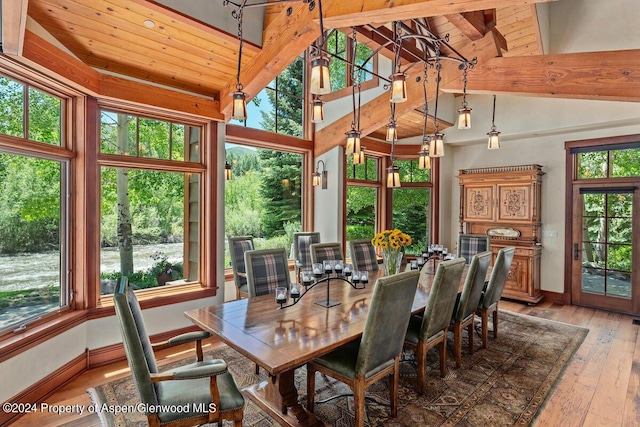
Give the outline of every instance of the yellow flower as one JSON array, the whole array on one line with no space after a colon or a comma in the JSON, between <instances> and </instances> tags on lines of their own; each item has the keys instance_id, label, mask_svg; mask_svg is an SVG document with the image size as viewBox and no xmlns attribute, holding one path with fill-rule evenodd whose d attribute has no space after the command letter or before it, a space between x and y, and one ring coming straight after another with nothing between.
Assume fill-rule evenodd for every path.
<instances>
[{"instance_id":1,"label":"yellow flower","mask_svg":"<svg viewBox=\"0 0 640 427\"><path fill-rule=\"evenodd\" d=\"M391 230L385 230L378 233L372 238L371 242L374 246L379 247L382 249L386 249L390 248L394 250L400 250L401 247L410 246L412 241L411 237L407 234L398 229Z\"/></svg>"}]
</instances>

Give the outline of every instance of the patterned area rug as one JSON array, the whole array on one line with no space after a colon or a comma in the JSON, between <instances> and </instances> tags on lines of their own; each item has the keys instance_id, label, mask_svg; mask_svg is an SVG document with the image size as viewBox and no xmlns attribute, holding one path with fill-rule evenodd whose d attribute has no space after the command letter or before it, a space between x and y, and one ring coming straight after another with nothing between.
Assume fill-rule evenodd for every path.
<instances>
[{"instance_id":1,"label":"patterned area rug","mask_svg":"<svg viewBox=\"0 0 640 427\"><path fill-rule=\"evenodd\" d=\"M369 426L493 426L530 425L572 356L587 334L588 329L532 317L501 311L498 339L490 338L489 349L479 349L480 338L476 335L476 352L470 357L467 352L466 332L464 333L462 367L456 370L450 348L448 359L448 375L443 379L439 377L438 358L434 348L428 355L429 371L427 391L422 397L414 391L416 372L410 361L401 363L398 418L389 418L388 385L385 379L367 389L366 412ZM134 405L139 401L131 377L125 377L87 391L96 403L114 405ZM239 387L243 388L264 379L263 369L259 376L254 375L253 363L227 346L205 353L205 359L224 358ZM350 426L354 424L353 399L343 397L324 404L316 404L315 412L327 425ZM146 426L145 414L135 413L119 414L101 413L101 420L104 426ZM252 427L278 425L275 421L261 411L254 403L247 399L243 425ZM331 379L327 381L318 375L316 380L317 402L337 394L349 392L347 387ZM301 401L305 402L306 382L306 371L304 367L297 370L295 379ZM163 370L193 361L192 357L164 366Z\"/></svg>"}]
</instances>

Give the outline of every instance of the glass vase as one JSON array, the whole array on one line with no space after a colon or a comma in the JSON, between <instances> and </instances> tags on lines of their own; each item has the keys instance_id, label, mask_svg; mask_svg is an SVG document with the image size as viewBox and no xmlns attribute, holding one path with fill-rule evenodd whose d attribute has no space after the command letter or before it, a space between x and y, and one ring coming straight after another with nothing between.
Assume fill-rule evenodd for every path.
<instances>
[{"instance_id":1,"label":"glass vase","mask_svg":"<svg viewBox=\"0 0 640 427\"><path fill-rule=\"evenodd\" d=\"M385 271L385 275L387 276L399 273L402 261L403 255L402 251L398 250L386 250L382 252L383 258L383 262Z\"/></svg>"}]
</instances>

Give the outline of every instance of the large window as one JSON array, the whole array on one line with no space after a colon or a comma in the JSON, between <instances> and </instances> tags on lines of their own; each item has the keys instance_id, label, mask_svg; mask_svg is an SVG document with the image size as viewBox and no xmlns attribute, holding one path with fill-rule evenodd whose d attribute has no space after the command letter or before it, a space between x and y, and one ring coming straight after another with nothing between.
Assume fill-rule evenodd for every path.
<instances>
[{"instance_id":1,"label":"large window","mask_svg":"<svg viewBox=\"0 0 640 427\"><path fill-rule=\"evenodd\" d=\"M431 184L430 169L424 170L418 169L418 160L401 160L395 162L400 170L402 187L393 189L392 202L392 227L400 229L412 237L412 245L406 249L406 253L422 253L430 241Z\"/></svg>"},{"instance_id":2,"label":"large window","mask_svg":"<svg viewBox=\"0 0 640 427\"><path fill-rule=\"evenodd\" d=\"M230 120L231 124L242 124L248 127L292 136L303 137L304 97L304 56L300 56L292 63L247 104L247 119L245 123L237 120Z\"/></svg>"},{"instance_id":3,"label":"large window","mask_svg":"<svg viewBox=\"0 0 640 427\"><path fill-rule=\"evenodd\" d=\"M379 160L371 157L365 157L365 164L353 165L353 155L348 155L346 161L346 173L348 182L347 189L346 212L346 241L358 239L371 238L376 234L376 228L378 215L379 197L379 192L381 185L378 179L378 170Z\"/></svg>"},{"instance_id":4,"label":"large window","mask_svg":"<svg viewBox=\"0 0 640 427\"><path fill-rule=\"evenodd\" d=\"M5 151L0 144L0 258L0 330L17 328L69 304L69 293L67 273L67 257L68 241L67 230L68 158L72 157L64 147L63 111L67 101L25 84L0 75L0 142L11 142L11 152ZM20 144L15 144L15 138L21 138ZM13 137L13 141L7 141L7 136ZM28 144L29 152L22 150Z\"/></svg>"},{"instance_id":5,"label":"large window","mask_svg":"<svg viewBox=\"0 0 640 427\"><path fill-rule=\"evenodd\" d=\"M204 168L199 162L202 128L162 119L147 118L103 109L101 115L101 222L101 251L100 255L101 295L113 293L114 287L121 276L127 276L131 285L137 289L195 282L199 280L200 263L200 220L201 178Z\"/></svg>"},{"instance_id":6,"label":"large window","mask_svg":"<svg viewBox=\"0 0 640 427\"><path fill-rule=\"evenodd\" d=\"M331 91L336 92L349 87L353 86L353 69L351 64L355 64L358 67L361 83L374 80L374 76L371 72L376 72L375 67L376 65L375 58L370 58L373 51L367 45L358 43L356 48L355 59L353 53L353 39L342 32L336 30L330 32L326 46L327 50L332 56L330 63L331 83Z\"/></svg>"},{"instance_id":7,"label":"large window","mask_svg":"<svg viewBox=\"0 0 640 427\"><path fill-rule=\"evenodd\" d=\"M227 161L232 165L233 179L225 183L225 236L253 236L256 248L271 248L284 247L289 252L293 239L293 232L302 230L302 169L303 155L299 154L226 143ZM224 266L230 266L230 258L227 250Z\"/></svg>"}]
</instances>

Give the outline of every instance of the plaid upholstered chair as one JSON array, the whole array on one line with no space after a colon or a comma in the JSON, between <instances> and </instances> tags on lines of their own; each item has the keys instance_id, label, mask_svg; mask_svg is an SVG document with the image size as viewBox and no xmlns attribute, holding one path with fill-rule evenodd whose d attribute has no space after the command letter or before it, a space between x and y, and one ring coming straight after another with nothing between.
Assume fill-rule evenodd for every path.
<instances>
[{"instance_id":1,"label":"plaid upholstered chair","mask_svg":"<svg viewBox=\"0 0 640 427\"><path fill-rule=\"evenodd\" d=\"M361 271L378 271L379 267L375 249L371 242L371 239L360 239L358 240L353 240L348 242L349 251L354 270Z\"/></svg>"},{"instance_id":2,"label":"plaid upholstered chair","mask_svg":"<svg viewBox=\"0 0 640 427\"><path fill-rule=\"evenodd\" d=\"M459 234L457 246L457 257L461 257L465 258L467 264L470 264L472 257L478 253L488 251L490 250L490 239L488 235L474 234Z\"/></svg>"},{"instance_id":3,"label":"plaid upholstered chair","mask_svg":"<svg viewBox=\"0 0 640 427\"><path fill-rule=\"evenodd\" d=\"M310 245L316 243L320 243L320 232L295 232L293 235L293 252L292 256L295 260L294 271L295 277L299 279L301 270L310 270L312 267Z\"/></svg>"},{"instance_id":4,"label":"plaid upholstered chair","mask_svg":"<svg viewBox=\"0 0 640 427\"><path fill-rule=\"evenodd\" d=\"M236 287L236 299L240 299L244 295L248 295L247 278L244 258L244 254L246 251L255 249L252 236L236 236L228 238L228 244L231 256L231 264L233 272L234 280Z\"/></svg>"},{"instance_id":5,"label":"plaid upholstered chair","mask_svg":"<svg viewBox=\"0 0 640 427\"><path fill-rule=\"evenodd\" d=\"M342 244L338 242L333 242L331 243L315 243L310 246L311 252L311 257L312 263L321 263L325 260L344 260Z\"/></svg>"},{"instance_id":6,"label":"plaid upholstered chair","mask_svg":"<svg viewBox=\"0 0 640 427\"><path fill-rule=\"evenodd\" d=\"M244 257L247 273L248 294L250 298L275 292L277 287L284 287L289 288L290 278L288 263L288 259L284 248L254 250L246 251Z\"/></svg>"}]
</instances>

